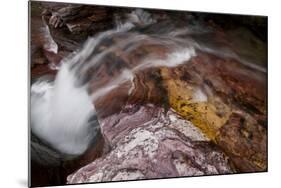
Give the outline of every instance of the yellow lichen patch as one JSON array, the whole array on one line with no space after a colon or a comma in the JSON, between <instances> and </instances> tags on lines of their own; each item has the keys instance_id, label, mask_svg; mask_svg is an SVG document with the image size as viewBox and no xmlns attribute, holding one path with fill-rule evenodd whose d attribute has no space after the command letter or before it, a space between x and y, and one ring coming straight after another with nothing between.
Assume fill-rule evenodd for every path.
<instances>
[{"instance_id":1,"label":"yellow lichen patch","mask_svg":"<svg viewBox=\"0 0 281 188\"><path fill-rule=\"evenodd\" d=\"M259 154L256 158L252 158L253 163L259 168L262 169L266 169L267 165L267 164L266 160L264 160L262 155L264 154Z\"/></svg>"},{"instance_id":2,"label":"yellow lichen patch","mask_svg":"<svg viewBox=\"0 0 281 188\"><path fill-rule=\"evenodd\" d=\"M167 71L164 67L161 71L165 86L166 86L170 105L176 112L186 119L192 122L196 126L210 139L214 141L217 133L218 129L225 124L231 112L229 107L225 104L217 97L204 95L197 98L193 95L198 92L199 85L191 84L175 78L171 79Z\"/></svg>"}]
</instances>

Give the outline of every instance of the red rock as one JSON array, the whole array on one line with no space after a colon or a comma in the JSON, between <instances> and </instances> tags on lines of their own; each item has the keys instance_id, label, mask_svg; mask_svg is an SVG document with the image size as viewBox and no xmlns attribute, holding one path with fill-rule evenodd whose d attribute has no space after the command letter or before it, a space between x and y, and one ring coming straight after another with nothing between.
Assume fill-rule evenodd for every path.
<instances>
[{"instance_id":1,"label":"red rock","mask_svg":"<svg viewBox=\"0 0 281 188\"><path fill-rule=\"evenodd\" d=\"M226 153L230 157L234 164L237 169L242 172L248 172L267 171L267 131L262 125L258 124L256 120L242 113L233 113L230 118L228 122L220 129L217 138L217 143Z\"/></svg>"},{"instance_id":2,"label":"red rock","mask_svg":"<svg viewBox=\"0 0 281 188\"><path fill-rule=\"evenodd\" d=\"M141 27L132 32L124 32L105 37L85 59L80 63L84 63L77 71L81 84L89 83L89 92L93 98L93 102L100 121L103 138L98 140L99 146L91 147L84 155L77 159L63 162L62 167L56 168L50 167L51 172L48 176L55 174L63 168L63 180L71 173L68 177L68 183L76 183L171 177L262 171L267 170L267 81L265 68L255 65L262 63L257 62L249 63L235 55L237 45L231 44L227 37L232 36L227 34L213 22L209 19L208 24L211 28L199 32L192 26L192 22L185 22L180 19L178 23L167 24L164 20L169 19L165 12L160 11L158 16L163 22L146 27L142 27L147 23L135 24ZM45 15L49 23L45 24L38 18L32 18L32 26L38 26L32 33L32 78L47 74L55 75L57 71L49 69L49 63L57 64L61 59L71 52L78 49L87 37L112 27L112 16L109 12L88 6L67 7L62 4L58 7L48 7L50 12ZM154 66L143 66L143 62L147 59L151 62L165 60L174 51L180 51L190 44L195 48L194 55L173 68L169 66L175 62ZM177 36L171 35L167 36L171 28L184 24L188 23L187 32ZM196 102L193 91L200 91L202 100ZM59 46L58 55L52 47L52 40ZM212 107L211 111L204 111L203 107ZM99 59L94 59L104 52L107 52ZM35 166L35 174L41 167ZM209 120L204 114L211 113ZM70 14L80 12L77 17ZM157 31L157 36L150 35ZM48 168L41 168L45 173ZM90 10L96 10L93 15ZM44 27L43 31L37 30ZM187 103L191 108L186 108ZM92 66L93 60L97 60ZM129 16L126 12L124 17ZM39 180L44 177L40 175Z\"/></svg>"},{"instance_id":3,"label":"red rock","mask_svg":"<svg viewBox=\"0 0 281 188\"><path fill-rule=\"evenodd\" d=\"M67 179L69 184L78 183L128 180L188 176L193 176L213 174L225 174L234 172L231 167L227 157L213 144L209 143L196 127L182 119L173 112L169 110L165 115L164 109L151 105L138 106L136 105L131 105L123 108L121 114L115 114L100 120L102 133L112 149L108 153L72 174ZM193 137L186 135L179 131L179 128L186 129L187 134L193 129Z\"/></svg>"}]
</instances>

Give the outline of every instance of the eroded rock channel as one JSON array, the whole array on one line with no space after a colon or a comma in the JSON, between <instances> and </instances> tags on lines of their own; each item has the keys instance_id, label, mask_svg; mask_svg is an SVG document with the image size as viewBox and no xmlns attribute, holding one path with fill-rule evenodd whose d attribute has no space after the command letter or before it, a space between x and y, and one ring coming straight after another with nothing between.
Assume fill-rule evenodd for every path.
<instances>
[{"instance_id":1,"label":"eroded rock channel","mask_svg":"<svg viewBox=\"0 0 281 188\"><path fill-rule=\"evenodd\" d=\"M266 17L249 17L173 11L63 4L64 3L31 2L31 82L31 186L59 185L92 182L97 182L190 176L267 171L267 64Z\"/></svg>"}]
</instances>

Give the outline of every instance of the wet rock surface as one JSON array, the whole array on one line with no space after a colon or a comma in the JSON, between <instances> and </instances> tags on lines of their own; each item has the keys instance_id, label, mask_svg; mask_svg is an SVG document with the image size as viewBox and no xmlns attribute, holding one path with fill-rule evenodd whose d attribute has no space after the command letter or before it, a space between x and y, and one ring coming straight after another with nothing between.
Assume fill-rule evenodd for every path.
<instances>
[{"instance_id":1,"label":"wet rock surface","mask_svg":"<svg viewBox=\"0 0 281 188\"><path fill-rule=\"evenodd\" d=\"M267 166L267 52L265 26L267 22L262 19L250 17L245 22L235 17L206 14L173 12L158 10L147 10L105 7L57 3L33 2L31 9L31 79L35 81L45 76L55 77L63 64L68 62L77 79L77 87L86 86L99 122L100 133L84 154L74 157L66 156L34 135L31 145L31 163L32 185L37 186L111 181L219 174L266 171Z\"/></svg>"},{"instance_id":2,"label":"wet rock surface","mask_svg":"<svg viewBox=\"0 0 281 188\"><path fill-rule=\"evenodd\" d=\"M63 154L50 146L49 144L44 142L32 133L31 136L30 148L31 156L31 180L33 186L46 186L61 185L65 184L67 176L75 171L80 168L88 164L98 158L101 157L104 152L104 144L105 142L101 134L98 134L95 141L92 143L90 148L81 156L71 156Z\"/></svg>"},{"instance_id":3,"label":"wet rock surface","mask_svg":"<svg viewBox=\"0 0 281 188\"><path fill-rule=\"evenodd\" d=\"M233 173L227 157L213 144L209 143L202 133L187 121L179 117L176 113L169 111L165 114L164 109L149 104L140 107L136 106L125 106L120 114L110 116L100 120L100 125L104 136L112 149L109 153L89 164L68 177L68 183L114 181L140 179L162 178L184 176L192 176L216 174L224 174Z\"/></svg>"},{"instance_id":4,"label":"wet rock surface","mask_svg":"<svg viewBox=\"0 0 281 188\"><path fill-rule=\"evenodd\" d=\"M246 172L265 171L267 168L267 160L266 156L267 150L267 144L266 131L263 126L257 123L253 118L248 116L244 116L240 113L233 113L230 117L228 121L224 126L220 128L219 133L216 139L218 143L231 158L236 167L242 172Z\"/></svg>"}]
</instances>

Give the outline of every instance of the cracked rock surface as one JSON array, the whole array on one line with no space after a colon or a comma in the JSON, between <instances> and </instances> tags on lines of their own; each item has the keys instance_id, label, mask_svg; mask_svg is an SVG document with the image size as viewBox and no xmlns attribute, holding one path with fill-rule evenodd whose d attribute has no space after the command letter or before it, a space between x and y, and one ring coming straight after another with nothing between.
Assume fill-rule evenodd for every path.
<instances>
[{"instance_id":1,"label":"cracked rock surface","mask_svg":"<svg viewBox=\"0 0 281 188\"><path fill-rule=\"evenodd\" d=\"M80 169L76 172L68 177L68 183L112 181L173 177L182 176L193 176L215 174L226 174L235 172L231 168L228 157L217 147L213 144L209 143L207 138L195 127L172 111L165 113L163 108L148 104L140 107L135 105L125 106L124 111L117 115L113 115L101 120L101 129L111 149L109 153Z\"/></svg>"}]
</instances>

